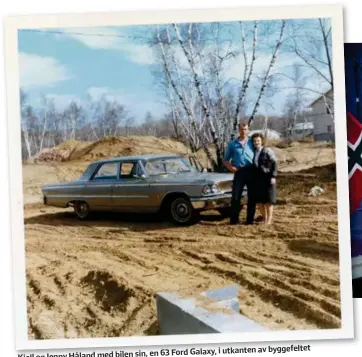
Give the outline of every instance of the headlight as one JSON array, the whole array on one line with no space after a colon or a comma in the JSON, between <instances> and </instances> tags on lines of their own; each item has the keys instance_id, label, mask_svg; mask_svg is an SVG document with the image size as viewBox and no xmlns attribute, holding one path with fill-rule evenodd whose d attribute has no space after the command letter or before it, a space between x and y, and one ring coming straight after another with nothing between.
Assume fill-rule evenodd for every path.
<instances>
[{"instance_id":1,"label":"headlight","mask_svg":"<svg viewBox=\"0 0 362 357\"><path fill-rule=\"evenodd\" d=\"M205 195L214 194L220 192L220 191L219 187L215 184L211 184L204 186L202 190L203 194Z\"/></svg>"},{"instance_id":2,"label":"headlight","mask_svg":"<svg viewBox=\"0 0 362 357\"><path fill-rule=\"evenodd\" d=\"M203 187L202 191L204 195L210 194L211 192L211 187L208 185L207 185Z\"/></svg>"}]
</instances>

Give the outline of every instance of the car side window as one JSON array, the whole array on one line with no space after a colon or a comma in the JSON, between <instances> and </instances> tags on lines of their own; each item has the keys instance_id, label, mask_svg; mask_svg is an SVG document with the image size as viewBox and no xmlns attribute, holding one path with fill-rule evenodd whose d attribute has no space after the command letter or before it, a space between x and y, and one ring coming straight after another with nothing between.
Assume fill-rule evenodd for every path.
<instances>
[{"instance_id":1,"label":"car side window","mask_svg":"<svg viewBox=\"0 0 362 357\"><path fill-rule=\"evenodd\" d=\"M133 178L137 175L139 170L137 170L138 166L136 163L132 162L123 162L121 163L120 174L120 179L125 179L125 178L129 179Z\"/></svg>"},{"instance_id":2,"label":"car side window","mask_svg":"<svg viewBox=\"0 0 362 357\"><path fill-rule=\"evenodd\" d=\"M96 180L105 180L110 179L114 180L117 179L118 173L118 164L116 163L105 163L99 168L93 179Z\"/></svg>"}]
</instances>

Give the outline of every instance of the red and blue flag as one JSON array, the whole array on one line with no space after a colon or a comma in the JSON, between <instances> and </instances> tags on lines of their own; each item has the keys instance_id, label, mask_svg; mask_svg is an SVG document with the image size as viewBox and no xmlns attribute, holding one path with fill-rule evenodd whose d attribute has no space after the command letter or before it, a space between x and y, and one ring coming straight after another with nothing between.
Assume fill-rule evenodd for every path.
<instances>
[{"instance_id":1,"label":"red and blue flag","mask_svg":"<svg viewBox=\"0 0 362 357\"><path fill-rule=\"evenodd\" d=\"M361 114L362 110L361 103L362 73L362 44L345 44L345 75L346 93L347 115L347 135L348 157L349 183L350 212L351 234L352 257L362 256L362 121Z\"/></svg>"}]
</instances>

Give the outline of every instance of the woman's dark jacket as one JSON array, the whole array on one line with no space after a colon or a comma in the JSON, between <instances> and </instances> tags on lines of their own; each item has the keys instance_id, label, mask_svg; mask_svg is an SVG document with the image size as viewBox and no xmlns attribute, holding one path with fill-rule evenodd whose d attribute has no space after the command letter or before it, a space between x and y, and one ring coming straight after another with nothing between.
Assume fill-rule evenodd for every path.
<instances>
[{"instance_id":1,"label":"woman's dark jacket","mask_svg":"<svg viewBox=\"0 0 362 357\"><path fill-rule=\"evenodd\" d=\"M277 174L277 160L275 155L273 151L269 148L263 147L260 153L258 160L258 168L266 174L267 174L271 177L276 178Z\"/></svg>"}]
</instances>

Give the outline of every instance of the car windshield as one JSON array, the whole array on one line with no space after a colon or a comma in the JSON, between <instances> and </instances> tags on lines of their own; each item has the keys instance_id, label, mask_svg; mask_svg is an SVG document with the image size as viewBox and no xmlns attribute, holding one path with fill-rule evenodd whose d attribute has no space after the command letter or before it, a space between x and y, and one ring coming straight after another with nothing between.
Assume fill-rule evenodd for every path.
<instances>
[{"instance_id":1,"label":"car windshield","mask_svg":"<svg viewBox=\"0 0 362 357\"><path fill-rule=\"evenodd\" d=\"M175 158L167 158L151 160L146 163L145 168L147 175L151 176L158 175L171 174L183 172L190 172L195 170L192 167L188 162L188 161L181 157Z\"/></svg>"},{"instance_id":2,"label":"car windshield","mask_svg":"<svg viewBox=\"0 0 362 357\"><path fill-rule=\"evenodd\" d=\"M88 166L79 179L81 181L87 181L91 177L98 165L95 163L93 163Z\"/></svg>"}]
</instances>

